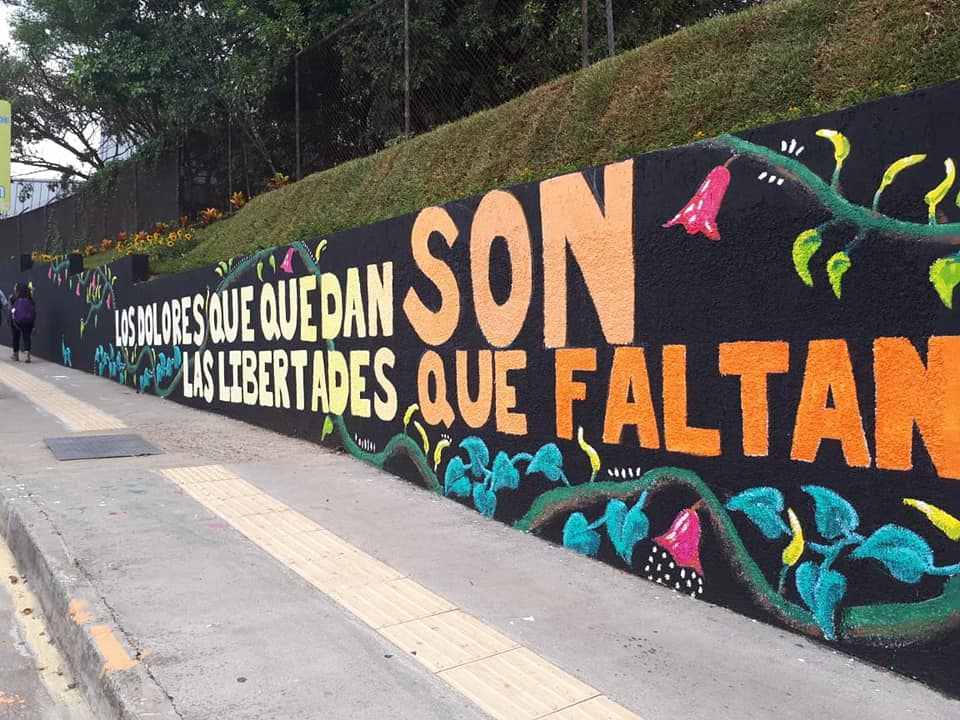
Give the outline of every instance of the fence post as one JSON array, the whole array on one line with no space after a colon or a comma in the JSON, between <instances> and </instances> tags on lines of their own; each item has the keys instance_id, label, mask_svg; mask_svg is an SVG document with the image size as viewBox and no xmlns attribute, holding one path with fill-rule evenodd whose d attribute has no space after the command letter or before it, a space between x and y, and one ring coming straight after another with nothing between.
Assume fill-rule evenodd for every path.
<instances>
[{"instance_id":1,"label":"fence post","mask_svg":"<svg viewBox=\"0 0 960 720\"><path fill-rule=\"evenodd\" d=\"M614 23L613 8L613 0L606 0L606 19L607 31L608 57L613 58L615 54Z\"/></svg>"},{"instance_id":2,"label":"fence post","mask_svg":"<svg viewBox=\"0 0 960 720\"><path fill-rule=\"evenodd\" d=\"M588 0L581 0L581 64L584 69L588 67L589 63L588 49L589 41L588 18Z\"/></svg>"},{"instance_id":3,"label":"fence post","mask_svg":"<svg viewBox=\"0 0 960 720\"><path fill-rule=\"evenodd\" d=\"M301 50L294 55L294 74L295 96L295 166L296 175L295 179L299 181L301 178L301 139L300 135L301 131L300 124L300 77L299 62Z\"/></svg>"},{"instance_id":4,"label":"fence post","mask_svg":"<svg viewBox=\"0 0 960 720\"><path fill-rule=\"evenodd\" d=\"M405 139L409 140L410 136L410 50L409 27L409 0L404 0L404 131Z\"/></svg>"}]
</instances>

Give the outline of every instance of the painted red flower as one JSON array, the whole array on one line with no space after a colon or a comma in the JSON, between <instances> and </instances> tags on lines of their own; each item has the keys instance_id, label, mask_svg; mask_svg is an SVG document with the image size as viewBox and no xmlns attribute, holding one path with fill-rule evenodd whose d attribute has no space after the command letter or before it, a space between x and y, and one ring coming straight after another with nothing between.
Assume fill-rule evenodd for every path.
<instances>
[{"instance_id":1,"label":"painted red flower","mask_svg":"<svg viewBox=\"0 0 960 720\"><path fill-rule=\"evenodd\" d=\"M730 171L724 166L717 166L711 170L689 202L668 222L662 226L666 228L679 224L683 225L689 235L695 234L700 231L712 240L720 240L720 234L716 224L716 218L730 182Z\"/></svg>"},{"instance_id":2,"label":"painted red flower","mask_svg":"<svg viewBox=\"0 0 960 720\"><path fill-rule=\"evenodd\" d=\"M701 535L700 519L694 508L689 508L679 513L666 533L655 538L654 542L669 552L679 566L691 568L701 575L703 574L699 556L699 546Z\"/></svg>"}]
</instances>

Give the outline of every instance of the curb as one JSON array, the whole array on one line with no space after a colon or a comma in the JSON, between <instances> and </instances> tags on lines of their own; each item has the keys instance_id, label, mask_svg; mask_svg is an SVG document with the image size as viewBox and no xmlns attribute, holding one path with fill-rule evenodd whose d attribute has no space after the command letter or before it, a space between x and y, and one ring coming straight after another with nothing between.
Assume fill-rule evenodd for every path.
<instances>
[{"instance_id":1,"label":"curb","mask_svg":"<svg viewBox=\"0 0 960 720\"><path fill-rule=\"evenodd\" d=\"M93 627L107 626L130 656L136 656L136 649L130 648L125 635L116 625L109 610L95 589L78 568L80 563L73 558L54 525L28 497L10 497L11 488L0 489L0 534L6 541L21 571L27 578L45 616L48 633L59 649L71 674L78 683L96 719L138 720L148 718L159 720L182 720L171 699L151 675L144 665L139 663L126 670L105 672L105 660L91 631ZM70 613L70 603L74 598L86 601L85 610L97 625L75 623Z\"/></svg>"}]
</instances>

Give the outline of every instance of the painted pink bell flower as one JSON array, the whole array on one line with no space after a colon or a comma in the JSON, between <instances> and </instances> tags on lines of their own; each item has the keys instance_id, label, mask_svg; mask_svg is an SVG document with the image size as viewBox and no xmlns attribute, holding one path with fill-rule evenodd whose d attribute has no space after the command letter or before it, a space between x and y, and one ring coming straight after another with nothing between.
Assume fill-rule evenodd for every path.
<instances>
[{"instance_id":1,"label":"painted pink bell flower","mask_svg":"<svg viewBox=\"0 0 960 720\"><path fill-rule=\"evenodd\" d=\"M287 252L283 261L281 264L281 269L287 273L293 273L293 268L292 264L294 253L295 251L293 247L290 247Z\"/></svg>"},{"instance_id":2,"label":"painted pink bell flower","mask_svg":"<svg viewBox=\"0 0 960 720\"><path fill-rule=\"evenodd\" d=\"M79 297L80 297L81 282L78 282L76 288L76 296Z\"/></svg>"},{"instance_id":3,"label":"painted pink bell flower","mask_svg":"<svg viewBox=\"0 0 960 720\"><path fill-rule=\"evenodd\" d=\"M701 575L703 573L699 555L699 547L701 535L700 519L696 511L692 507L680 512L671 525L667 532L657 538L653 541L662 548L668 551L678 566L691 568Z\"/></svg>"},{"instance_id":4,"label":"painted pink bell flower","mask_svg":"<svg viewBox=\"0 0 960 720\"><path fill-rule=\"evenodd\" d=\"M53 271L52 264L50 268L48 271L48 279L50 279L52 280L53 275Z\"/></svg>"},{"instance_id":5,"label":"painted pink bell flower","mask_svg":"<svg viewBox=\"0 0 960 720\"><path fill-rule=\"evenodd\" d=\"M113 295L109 294L106 297L106 305L107 309L111 309L111 302L112 296Z\"/></svg>"},{"instance_id":6,"label":"painted pink bell flower","mask_svg":"<svg viewBox=\"0 0 960 720\"><path fill-rule=\"evenodd\" d=\"M716 218L730 182L730 171L724 166L717 166L711 170L689 202L669 221L662 226L669 227L682 223L688 234L692 235L701 232L712 240L720 240L720 234L716 224Z\"/></svg>"}]
</instances>

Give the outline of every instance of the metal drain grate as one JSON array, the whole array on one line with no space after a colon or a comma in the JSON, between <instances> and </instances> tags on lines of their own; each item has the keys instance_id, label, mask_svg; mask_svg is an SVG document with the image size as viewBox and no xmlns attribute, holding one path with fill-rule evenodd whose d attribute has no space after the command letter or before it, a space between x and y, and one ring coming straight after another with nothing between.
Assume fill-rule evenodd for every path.
<instances>
[{"instance_id":1,"label":"metal drain grate","mask_svg":"<svg viewBox=\"0 0 960 720\"><path fill-rule=\"evenodd\" d=\"M75 436L55 438L47 438L45 443L59 461L87 459L140 456L160 454L161 451L138 435L126 434L122 435Z\"/></svg>"}]
</instances>

